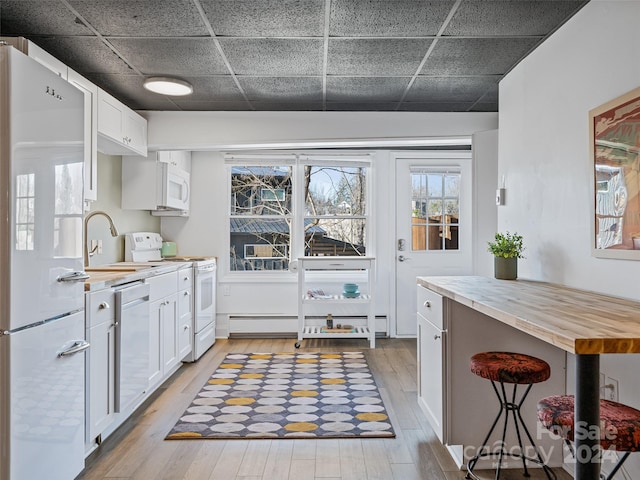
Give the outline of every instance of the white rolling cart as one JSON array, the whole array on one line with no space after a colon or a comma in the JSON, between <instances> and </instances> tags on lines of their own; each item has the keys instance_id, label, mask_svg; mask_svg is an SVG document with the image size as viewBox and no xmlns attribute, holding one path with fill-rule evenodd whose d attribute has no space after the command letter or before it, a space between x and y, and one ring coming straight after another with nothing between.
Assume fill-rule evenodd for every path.
<instances>
[{"instance_id":1,"label":"white rolling cart","mask_svg":"<svg viewBox=\"0 0 640 480\"><path fill-rule=\"evenodd\" d=\"M375 320L373 296L373 292L375 277L375 257L319 256L298 258L297 262L298 282L298 340L294 347L299 348L303 339L308 338L364 338L369 340L370 348L375 348ZM325 329L326 325L317 321L309 321L310 309L317 315L325 315L330 313L339 318L341 307L361 306L360 311L366 309L366 325L354 325L350 331L329 332ZM341 291L344 283L352 282L353 277L361 279L359 284L363 291L355 298L347 296ZM310 282L309 275L313 272L319 273ZM320 278L326 275L331 278L324 279ZM324 288L315 288L321 284ZM324 289L325 284L331 285ZM334 321L334 327L339 321Z\"/></svg>"}]
</instances>

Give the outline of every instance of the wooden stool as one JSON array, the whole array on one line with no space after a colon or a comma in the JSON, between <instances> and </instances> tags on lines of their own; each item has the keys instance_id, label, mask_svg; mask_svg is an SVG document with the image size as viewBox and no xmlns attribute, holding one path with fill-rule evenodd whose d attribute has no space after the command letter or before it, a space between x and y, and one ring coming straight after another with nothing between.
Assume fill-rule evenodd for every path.
<instances>
[{"instance_id":1,"label":"wooden stool","mask_svg":"<svg viewBox=\"0 0 640 480\"><path fill-rule=\"evenodd\" d=\"M522 460L524 471L524 476L530 476L527 467L527 461L540 465L543 469L548 479L556 479L555 475L544 462L533 439L522 418L520 408L528 394L533 384L545 381L550 377L550 367L548 363L538 358L523 354L507 352L483 352L475 355L471 358L470 367L473 373L483 378L490 380L496 395L500 403L500 409L476 456L470 459L467 465L467 473L466 478L479 480L473 471L479 459L485 457L498 457L498 462L495 479L499 479L503 458L506 456ZM520 453L510 453L505 450L505 439L510 411L513 417ZM504 419L500 448L499 452L484 451L490 437L503 413ZM525 456L521 433L521 426L536 454L535 458ZM526 389L518 401L516 398L518 385L527 385ZM512 392L509 398L504 384L513 384Z\"/></svg>"},{"instance_id":2,"label":"wooden stool","mask_svg":"<svg viewBox=\"0 0 640 480\"><path fill-rule=\"evenodd\" d=\"M601 477L607 480L611 480L624 463L631 452L640 451L640 411L636 409L623 404L602 399L600 403L600 445L603 450L613 449L624 453L607 477ZM544 398L538 402L537 411L538 418L544 427L563 438L575 458L575 453L571 443L574 439L574 395L558 395Z\"/></svg>"}]
</instances>

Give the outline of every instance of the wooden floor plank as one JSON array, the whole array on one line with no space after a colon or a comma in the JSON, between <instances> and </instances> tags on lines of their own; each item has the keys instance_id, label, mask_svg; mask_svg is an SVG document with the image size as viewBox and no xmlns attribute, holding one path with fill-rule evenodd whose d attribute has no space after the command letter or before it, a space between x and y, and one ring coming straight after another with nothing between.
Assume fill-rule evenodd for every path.
<instances>
[{"instance_id":1,"label":"wooden floor plank","mask_svg":"<svg viewBox=\"0 0 640 480\"><path fill-rule=\"evenodd\" d=\"M306 339L298 352L326 352L363 351L366 356L397 436L391 439L204 440L163 440L196 394L228 353L293 352L295 339L218 339L213 347L197 362L186 365L158 390L154 396L88 458L87 467L77 480L330 480L440 480L463 480L464 472L458 470L445 448L436 438L417 403L415 383L416 359L416 343L414 339L377 339L377 349L369 350L367 342L361 339ZM518 470L503 474L503 480L522 478L522 472ZM568 480L572 478L565 472L557 468L558 480ZM539 470L532 470L532 480L545 479ZM493 478L491 471L479 472L483 479Z\"/></svg>"},{"instance_id":2,"label":"wooden floor plank","mask_svg":"<svg viewBox=\"0 0 640 480\"><path fill-rule=\"evenodd\" d=\"M263 476L264 480L279 479L288 479L293 451L293 441L272 441L268 456L265 464Z\"/></svg>"}]
</instances>

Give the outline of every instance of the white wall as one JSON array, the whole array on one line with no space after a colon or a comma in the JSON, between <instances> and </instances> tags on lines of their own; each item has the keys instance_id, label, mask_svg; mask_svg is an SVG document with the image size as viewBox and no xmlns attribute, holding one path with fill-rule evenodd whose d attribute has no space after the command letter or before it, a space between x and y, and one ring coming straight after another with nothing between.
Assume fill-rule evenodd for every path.
<instances>
[{"instance_id":1,"label":"white wall","mask_svg":"<svg viewBox=\"0 0 640 480\"><path fill-rule=\"evenodd\" d=\"M497 208L495 202L495 191L498 186L496 181L498 168L498 129L484 132L477 132L473 137L473 177L474 183L473 201L474 207L473 230L474 234L473 249L473 275L493 276L494 266L493 257L487 250L487 242L492 240L496 231L497 221Z\"/></svg>"},{"instance_id":2,"label":"white wall","mask_svg":"<svg viewBox=\"0 0 640 480\"><path fill-rule=\"evenodd\" d=\"M298 145L310 140L325 142L335 140L373 140L380 138L427 138L470 137L476 132L493 129L497 127L497 113L371 113L333 112L144 112L149 121L149 143L152 148L206 150L224 150L224 146L236 147L287 142ZM226 221L227 195L226 174L222 154L215 151L200 151L192 155L192 206L189 218L162 218L161 233L164 239L176 241L181 254L218 256L223 263L228 259L226 232ZM390 290L394 288L395 255L394 190L394 170L388 150L377 150L373 162L374 204L375 254L378 260L376 315L392 315L395 309L390 307ZM291 275L287 284L238 280L226 277L219 268L218 311L218 336L227 333L229 315L295 316L297 312L296 275ZM263 330L277 332L296 330L295 320L284 324L265 320Z\"/></svg>"},{"instance_id":3,"label":"white wall","mask_svg":"<svg viewBox=\"0 0 640 480\"><path fill-rule=\"evenodd\" d=\"M640 261L601 259L591 256L591 164L589 150L588 111L640 85L640 28L640 1L593 0L504 78L500 84L499 175L506 175L507 204L497 210L499 230L515 231L524 235L527 259L520 261L519 276L565 284L575 287L640 300L638 284ZM620 401L640 408L640 381L636 373L640 363L640 355L602 356L602 371L620 380ZM629 458L629 478L640 478L640 455Z\"/></svg>"},{"instance_id":4,"label":"white wall","mask_svg":"<svg viewBox=\"0 0 640 480\"><path fill-rule=\"evenodd\" d=\"M289 142L297 143L354 140L368 140L382 138L395 138L399 139L414 138L470 137L475 132L496 128L496 113L432 113L410 112L164 112L150 111L141 113L148 119L148 143L151 150L183 149L188 150L214 150L243 145L251 149L258 145L276 145ZM304 144L302 148L313 148Z\"/></svg>"},{"instance_id":5,"label":"white wall","mask_svg":"<svg viewBox=\"0 0 640 480\"><path fill-rule=\"evenodd\" d=\"M121 176L122 156L109 156L98 153L98 199L91 204L91 211L100 210L104 211L111 216L120 235L115 238L110 235L108 220L100 215L92 217L89 221L87 232L89 241L94 239L103 241L103 254L94 256L90 259L90 266L112 263L124 260L124 234L134 231L143 231L160 232L160 222L159 218L151 216L148 211L121 210Z\"/></svg>"}]
</instances>

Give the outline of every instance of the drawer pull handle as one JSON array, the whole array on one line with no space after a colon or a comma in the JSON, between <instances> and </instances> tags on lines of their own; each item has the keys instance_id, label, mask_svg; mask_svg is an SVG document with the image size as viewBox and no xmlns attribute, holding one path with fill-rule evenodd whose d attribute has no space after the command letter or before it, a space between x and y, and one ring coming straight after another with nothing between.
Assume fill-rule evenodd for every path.
<instances>
[{"instance_id":1,"label":"drawer pull handle","mask_svg":"<svg viewBox=\"0 0 640 480\"><path fill-rule=\"evenodd\" d=\"M99 310L109 309L110 307L108 303L106 302L101 302L98 307Z\"/></svg>"},{"instance_id":2,"label":"drawer pull handle","mask_svg":"<svg viewBox=\"0 0 640 480\"><path fill-rule=\"evenodd\" d=\"M187 291L185 291L184 294L184 296L188 296L191 294Z\"/></svg>"},{"instance_id":3,"label":"drawer pull handle","mask_svg":"<svg viewBox=\"0 0 640 480\"><path fill-rule=\"evenodd\" d=\"M429 308L431 308L431 304L430 301L425 301L424 303L424 307Z\"/></svg>"},{"instance_id":4,"label":"drawer pull handle","mask_svg":"<svg viewBox=\"0 0 640 480\"><path fill-rule=\"evenodd\" d=\"M435 334L434 336L434 340L437 340L441 338L441 335L439 335Z\"/></svg>"},{"instance_id":5,"label":"drawer pull handle","mask_svg":"<svg viewBox=\"0 0 640 480\"><path fill-rule=\"evenodd\" d=\"M186 275L183 279L184 281L188 281L189 279L188 275L187 277Z\"/></svg>"}]
</instances>

